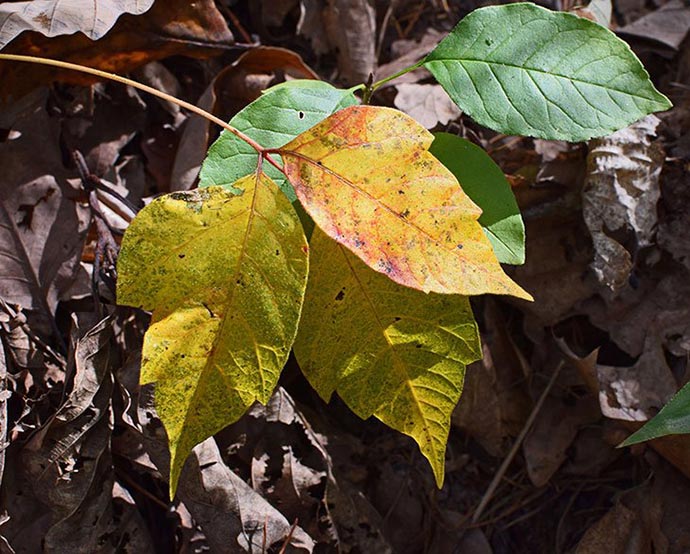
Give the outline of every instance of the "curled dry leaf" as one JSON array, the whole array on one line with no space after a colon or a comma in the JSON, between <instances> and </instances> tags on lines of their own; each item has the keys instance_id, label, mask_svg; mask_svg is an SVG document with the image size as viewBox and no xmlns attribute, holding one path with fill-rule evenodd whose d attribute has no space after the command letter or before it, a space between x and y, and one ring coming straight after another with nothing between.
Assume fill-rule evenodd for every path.
<instances>
[{"instance_id":1,"label":"curled dry leaf","mask_svg":"<svg viewBox=\"0 0 690 554\"><path fill-rule=\"evenodd\" d=\"M588 174L583 192L583 216L592 236L595 252L592 268L599 281L615 292L625 286L632 270L637 249L652 244L657 218L656 204L660 196L659 179L665 155L659 144L655 142L657 125L661 122L656 116L651 115L630 126L607 137L591 141L588 159Z\"/></svg>"}]
</instances>

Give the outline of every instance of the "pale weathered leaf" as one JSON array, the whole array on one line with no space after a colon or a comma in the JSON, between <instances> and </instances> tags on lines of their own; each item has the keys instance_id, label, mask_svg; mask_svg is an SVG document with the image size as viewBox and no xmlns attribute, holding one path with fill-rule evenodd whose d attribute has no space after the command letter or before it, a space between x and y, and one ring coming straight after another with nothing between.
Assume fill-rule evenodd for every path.
<instances>
[{"instance_id":1,"label":"pale weathered leaf","mask_svg":"<svg viewBox=\"0 0 690 554\"><path fill-rule=\"evenodd\" d=\"M194 446L237 419L257 400L266 403L270 398L294 340L306 282L308 261L306 240L298 218L288 200L265 175L252 174L235 183L236 195L216 186L187 193L176 193L157 199L138 214L125 234L118 264L118 302L154 310L152 325L145 336L141 382L156 382L156 405L169 437L171 454L170 488L173 493L185 459Z\"/></svg>"},{"instance_id":2,"label":"pale weathered leaf","mask_svg":"<svg viewBox=\"0 0 690 554\"><path fill-rule=\"evenodd\" d=\"M651 115L607 137L590 142L586 182L583 189L583 216L592 236L595 253L592 268L598 280L612 290L617 291L626 285L633 267L632 259L638 248L649 246L654 238L657 222L657 202L661 193L659 180L665 156L662 148L656 141L656 129L660 122L658 117Z\"/></svg>"},{"instance_id":3,"label":"pale weathered leaf","mask_svg":"<svg viewBox=\"0 0 690 554\"><path fill-rule=\"evenodd\" d=\"M107 33L121 15L125 13L141 14L147 11L153 4L154 0L93 0L86 2L82 0L33 0L20 2L3 2L0 6L0 50L23 31L35 31L50 37L81 32L93 40L97 40Z\"/></svg>"},{"instance_id":4,"label":"pale weathered leaf","mask_svg":"<svg viewBox=\"0 0 690 554\"><path fill-rule=\"evenodd\" d=\"M327 401L335 391L359 417L366 418L374 415L389 426L412 437L431 465L439 487L443 484L445 452L451 414L461 395L466 364L481 358L479 338L468 299L462 296L430 294L400 286L368 267L352 254L316 228L311 240L312 266L295 352L302 370L322 398Z\"/></svg>"}]
</instances>

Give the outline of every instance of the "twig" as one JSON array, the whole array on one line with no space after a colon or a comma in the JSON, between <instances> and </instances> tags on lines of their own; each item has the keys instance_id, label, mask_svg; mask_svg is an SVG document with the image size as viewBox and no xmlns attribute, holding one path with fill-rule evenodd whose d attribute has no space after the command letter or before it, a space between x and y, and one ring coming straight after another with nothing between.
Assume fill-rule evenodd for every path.
<instances>
[{"instance_id":1,"label":"twig","mask_svg":"<svg viewBox=\"0 0 690 554\"><path fill-rule=\"evenodd\" d=\"M278 554L285 554L285 552L292 538L292 536L298 524L298 519L296 518L290 529L288 534Z\"/></svg>"},{"instance_id":2,"label":"twig","mask_svg":"<svg viewBox=\"0 0 690 554\"><path fill-rule=\"evenodd\" d=\"M508 468L512 462L542 407L544 402L555 382L565 362L560 361L547 385L530 414L514 444L495 475L485 493L480 503L474 513L471 522L475 523L479 520L482 514L491 500L496 490Z\"/></svg>"}]
</instances>

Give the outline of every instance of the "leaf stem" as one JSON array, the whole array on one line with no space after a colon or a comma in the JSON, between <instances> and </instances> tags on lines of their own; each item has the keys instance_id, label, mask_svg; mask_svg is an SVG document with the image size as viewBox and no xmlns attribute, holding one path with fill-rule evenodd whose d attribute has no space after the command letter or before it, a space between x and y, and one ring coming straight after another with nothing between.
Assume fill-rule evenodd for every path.
<instances>
[{"instance_id":1,"label":"leaf stem","mask_svg":"<svg viewBox=\"0 0 690 554\"><path fill-rule=\"evenodd\" d=\"M122 76L82 65L40 57L0 53L0 60L25 62L57 67L63 69L72 70L93 75L102 78L118 82L146 92L164 100L171 102L216 124L247 143L260 154L264 152L264 148L250 137L212 114L195 105L177 98L159 90ZM273 161L267 158L274 165L278 165Z\"/></svg>"},{"instance_id":2,"label":"leaf stem","mask_svg":"<svg viewBox=\"0 0 690 554\"><path fill-rule=\"evenodd\" d=\"M376 91L379 88L386 83L395 79L422 66L424 64L425 58L412 65L390 76L376 82L371 85L370 88L372 92Z\"/></svg>"}]
</instances>

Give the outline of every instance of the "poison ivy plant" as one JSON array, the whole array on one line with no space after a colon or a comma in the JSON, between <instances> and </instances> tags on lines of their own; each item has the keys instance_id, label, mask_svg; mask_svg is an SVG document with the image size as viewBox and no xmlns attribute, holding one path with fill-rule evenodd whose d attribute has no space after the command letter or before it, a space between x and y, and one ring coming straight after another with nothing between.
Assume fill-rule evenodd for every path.
<instances>
[{"instance_id":1,"label":"poison ivy plant","mask_svg":"<svg viewBox=\"0 0 690 554\"><path fill-rule=\"evenodd\" d=\"M195 106L125 78L58 61L0 53L0 59L39 63L78 70L123 82L176 103L223 126L226 130L208 152L198 191L162 196L143 209L126 231L118 264L118 302L154 312L143 350L142 382L156 382L156 403L169 437L172 456L170 486L173 495L183 463L193 446L239 418L255 401L268 402L295 339L295 354L310 382L325 400L335 392L362 418L372 415L413 438L429 461L441 487L450 413L460 397L466 365L480 356L479 338L466 295L490 293L532 298L505 274L498 262L524 262L524 228L511 191L500 171L476 145L443 133L435 138L411 118L392 109L360 105L354 92L361 92L364 105L383 83L420 66L427 67L464 113L498 132L580 141L612 132L654 111L667 109L671 103L653 87L644 68L625 43L593 22L526 3L483 8L470 14L422 61L385 80L343 91L319 82L289 82L270 90L235 116L228 125ZM687 430L687 386L662 413L667 425L650 433ZM304 235L316 224L309 247Z\"/></svg>"}]
</instances>

